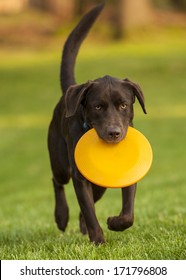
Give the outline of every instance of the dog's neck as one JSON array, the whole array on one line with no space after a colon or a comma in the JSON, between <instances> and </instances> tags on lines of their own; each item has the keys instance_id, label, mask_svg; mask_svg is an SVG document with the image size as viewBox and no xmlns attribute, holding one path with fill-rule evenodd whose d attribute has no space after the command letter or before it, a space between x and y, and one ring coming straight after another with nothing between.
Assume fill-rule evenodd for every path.
<instances>
[{"instance_id":1,"label":"dog's neck","mask_svg":"<svg viewBox=\"0 0 186 280\"><path fill-rule=\"evenodd\" d=\"M91 127L88 123L85 116L85 111L83 106L80 107L81 117L81 123L83 124L81 124L83 128L84 132L86 132L91 129Z\"/></svg>"},{"instance_id":2,"label":"dog's neck","mask_svg":"<svg viewBox=\"0 0 186 280\"><path fill-rule=\"evenodd\" d=\"M91 127L89 125L86 121L84 121L83 126L84 131L87 132L89 130L90 130Z\"/></svg>"}]
</instances>

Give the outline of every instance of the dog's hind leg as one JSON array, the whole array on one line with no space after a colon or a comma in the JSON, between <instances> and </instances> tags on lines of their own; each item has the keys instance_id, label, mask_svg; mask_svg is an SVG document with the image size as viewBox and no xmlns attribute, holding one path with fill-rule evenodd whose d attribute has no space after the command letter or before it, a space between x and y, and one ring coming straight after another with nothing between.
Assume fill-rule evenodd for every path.
<instances>
[{"instance_id":1,"label":"dog's hind leg","mask_svg":"<svg viewBox=\"0 0 186 280\"><path fill-rule=\"evenodd\" d=\"M64 231L67 225L69 217L69 211L67 203L65 194L64 185L68 183L70 178L70 170L69 166L68 155L65 140L59 135L59 131L57 128L56 122L53 120L51 123L49 130L48 139L48 145L51 164L52 171L53 175L53 180L55 199L55 210L54 212L55 216L55 220L59 229L63 231Z\"/></svg>"},{"instance_id":2,"label":"dog's hind leg","mask_svg":"<svg viewBox=\"0 0 186 280\"><path fill-rule=\"evenodd\" d=\"M57 225L60 230L65 231L69 218L69 211L66 199L64 188L64 186L56 182L54 178L53 179L54 188L55 198L55 212L54 210L55 220Z\"/></svg>"},{"instance_id":3,"label":"dog's hind leg","mask_svg":"<svg viewBox=\"0 0 186 280\"><path fill-rule=\"evenodd\" d=\"M122 208L121 212L119 216L111 217L109 217L107 221L108 227L110 230L117 231L122 231L132 226L134 221L134 201L136 190L136 184L133 185L129 187L122 188Z\"/></svg>"},{"instance_id":4,"label":"dog's hind leg","mask_svg":"<svg viewBox=\"0 0 186 280\"><path fill-rule=\"evenodd\" d=\"M66 174L65 176L62 172L60 176L54 173L53 176L54 193L55 195L55 207L54 211L55 219L57 225L60 230L65 231L69 218L69 210L68 205L66 199L64 187L65 182L66 183L68 183L70 176L71 175Z\"/></svg>"}]
</instances>

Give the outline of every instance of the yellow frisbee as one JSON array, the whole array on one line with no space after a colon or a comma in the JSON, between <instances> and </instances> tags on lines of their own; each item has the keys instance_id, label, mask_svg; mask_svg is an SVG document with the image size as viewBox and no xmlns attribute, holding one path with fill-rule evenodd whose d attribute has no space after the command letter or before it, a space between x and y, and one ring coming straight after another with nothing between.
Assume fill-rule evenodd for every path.
<instances>
[{"instance_id":1,"label":"yellow frisbee","mask_svg":"<svg viewBox=\"0 0 186 280\"><path fill-rule=\"evenodd\" d=\"M84 177L95 184L103 187L118 188L130 186L143 178L147 173L151 166L153 154L152 153L151 145L143 134L137 130L129 126L125 139L118 143L107 143L100 139L94 129L90 130L83 135L78 142L75 149L75 161L78 169Z\"/></svg>"}]
</instances>

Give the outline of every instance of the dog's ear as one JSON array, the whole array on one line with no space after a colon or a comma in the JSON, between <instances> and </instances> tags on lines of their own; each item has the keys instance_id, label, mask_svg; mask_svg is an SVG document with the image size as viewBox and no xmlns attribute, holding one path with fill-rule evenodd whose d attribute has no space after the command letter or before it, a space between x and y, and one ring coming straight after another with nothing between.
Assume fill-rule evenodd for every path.
<instances>
[{"instance_id":1,"label":"dog's ear","mask_svg":"<svg viewBox=\"0 0 186 280\"><path fill-rule=\"evenodd\" d=\"M134 93L134 94L137 98L142 108L144 113L147 114L145 106L145 103L144 96L140 87L138 84L134 83L127 79L124 79L123 82L131 87L132 87L132 89Z\"/></svg>"},{"instance_id":2,"label":"dog's ear","mask_svg":"<svg viewBox=\"0 0 186 280\"><path fill-rule=\"evenodd\" d=\"M90 81L84 84L78 85L74 85L70 86L65 94L65 100L66 114L66 118L73 116L76 113L77 109L84 98L86 94L88 89L89 89L92 84L92 82Z\"/></svg>"}]
</instances>

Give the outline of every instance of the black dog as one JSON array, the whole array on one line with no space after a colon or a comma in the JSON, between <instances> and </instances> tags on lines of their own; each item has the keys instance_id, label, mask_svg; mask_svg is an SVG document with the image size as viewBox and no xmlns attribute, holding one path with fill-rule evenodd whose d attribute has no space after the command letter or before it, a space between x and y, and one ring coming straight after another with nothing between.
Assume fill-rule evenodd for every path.
<instances>
[{"instance_id":1,"label":"black dog","mask_svg":"<svg viewBox=\"0 0 186 280\"><path fill-rule=\"evenodd\" d=\"M49 128L48 143L53 179L55 194L55 218L57 225L60 230L64 231L67 225L69 217L69 212L64 190L64 184L68 183L70 178L72 177L73 182L80 208L80 229L83 234L88 232L90 241L96 244L105 242L103 232L98 222L95 212L95 202L99 200L105 192L106 188L97 186L86 180L79 172L74 161L74 150L77 143L81 136L90 128L94 128L100 138L109 143L116 143L122 140L126 134L128 126L132 126L133 114L133 105L136 96L145 114L146 113L143 93L138 85L126 79L123 80L107 76L80 85L76 85L74 74L74 69L76 57L80 46L87 34L89 30L104 7L104 3L97 6L88 13L83 18L70 35L64 46L61 68L61 86L63 94L54 111L54 115ZM107 222L109 230L122 231L132 226L134 219L134 201L136 189L136 184L129 187L122 188L122 209L118 216L108 218Z\"/></svg>"}]
</instances>

